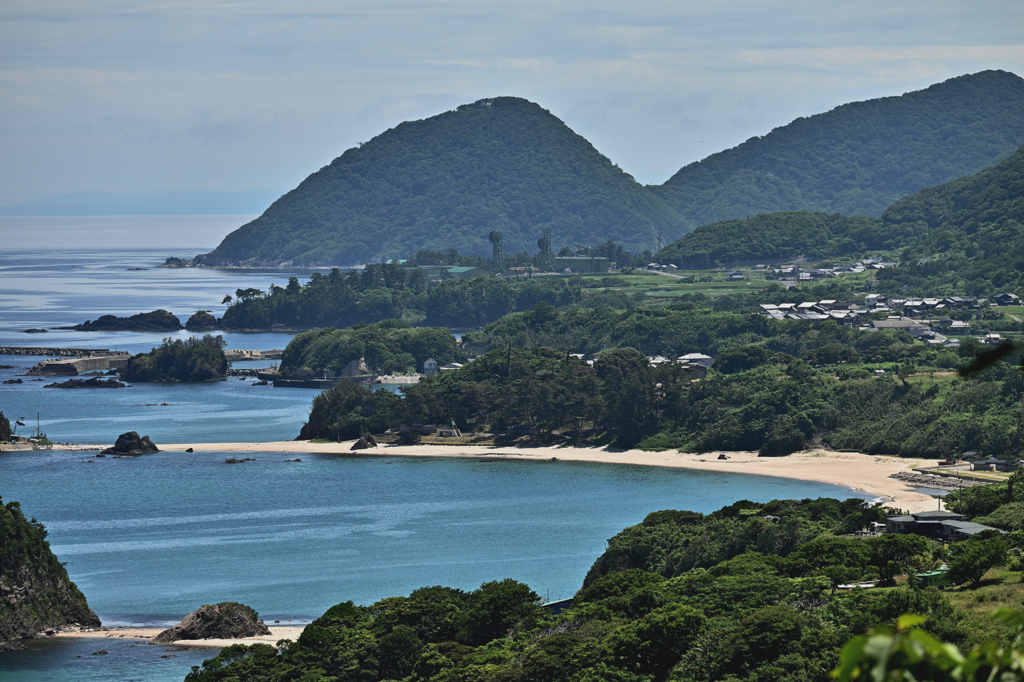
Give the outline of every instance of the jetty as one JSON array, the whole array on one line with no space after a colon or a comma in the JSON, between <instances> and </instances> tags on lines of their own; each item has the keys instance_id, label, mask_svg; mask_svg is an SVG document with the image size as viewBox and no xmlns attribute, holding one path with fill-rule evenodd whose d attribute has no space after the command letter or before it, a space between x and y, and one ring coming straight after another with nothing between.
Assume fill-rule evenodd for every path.
<instances>
[{"instance_id":1,"label":"jetty","mask_svg":"<svg viewBox=\"0 0 1024 682\"><path fill-rule=\"evenodd\" d=\"M66 358L81 358L98 356L121 355L129 355L123 351L111 351L107 349L64 348L54 347L28 347L6 346L0 345L0 355L43 356Z\"/></svg>"},{"instance_id":2,"label":"jetty","mask_svg":"<svg viewBox=\"0 0 1024 682\"><path fill-rule=\"evenodd\" d=\"M91 371L108 371L114 369L122 369L127 366L131 356L128 352L122 351L79 349L42 349L46 350L76 350L81 352L77 355L39 362L27 371L25 375L38 376L72 376ZM58 355L58 353L47 353L44 355ZM20 353L25 356L30 353Z\"/></svg>"}]
</instances>

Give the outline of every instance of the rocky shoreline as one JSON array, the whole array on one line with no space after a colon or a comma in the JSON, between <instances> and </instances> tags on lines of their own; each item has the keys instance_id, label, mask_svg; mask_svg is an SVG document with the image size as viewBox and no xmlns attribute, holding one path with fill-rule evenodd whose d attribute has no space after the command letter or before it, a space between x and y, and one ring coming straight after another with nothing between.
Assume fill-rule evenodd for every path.
<instances>
[{"instance_id":1,"label":"rocky shoreline","mask_svg":"<svg viewBox=\"0 0 1024 682\"><path fill-rule=\"evenodd\" d=\"M955 476L946 476L916 472L898 472L890 475L890 478L923 487L945 490L958 490L966 488L986 485L990 482Z\"/></svg>"}]
</instances>

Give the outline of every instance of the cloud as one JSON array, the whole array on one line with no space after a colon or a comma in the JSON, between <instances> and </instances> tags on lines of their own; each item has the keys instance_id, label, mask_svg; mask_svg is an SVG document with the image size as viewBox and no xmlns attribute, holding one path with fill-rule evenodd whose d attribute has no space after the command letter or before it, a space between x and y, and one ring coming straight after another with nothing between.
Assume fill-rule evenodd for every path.
<instances>
[{"instance_id":1,"label":"cloud","mask_svg":"<svg viewBox=\"0 0 1024 682\"><path fill-rule=\"evenodd\" d=\"M836 3L805 0L713 1L522 0L515 3L493 0L297 0L288 4L266 0L96 0L92 2L7 0L0 8L0 186L0 204L80 191L134 191L287 189L343 151L404 120L423 118L484 97L515 94L547 107L640 181L659 183L683 165L805 115L855 100L897 94L965 73L996 67L1024 74L1024 2L999 0L970 5L954 0Z\"/></svg>"}]
</instances>

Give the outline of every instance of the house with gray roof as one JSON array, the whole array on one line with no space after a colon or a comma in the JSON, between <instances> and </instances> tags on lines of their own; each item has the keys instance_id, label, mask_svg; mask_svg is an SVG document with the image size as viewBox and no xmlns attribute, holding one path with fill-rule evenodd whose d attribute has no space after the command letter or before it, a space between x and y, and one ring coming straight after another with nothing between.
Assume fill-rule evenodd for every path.
<instances>
[{"instance_id":1,"label":"house with gray roof","mask_svg":"<svg viewBox=\"0 0 1024 682\"><path fill-rule=\"evenodd\" d=\"M963 514L942 510L934 510L903 515L886 517L886 533L915 534L942 542L950 542L966 540L982 532L992 530L1003 534L1004 531L980 524L963 520Z\"/></svg>"}]
</instances>

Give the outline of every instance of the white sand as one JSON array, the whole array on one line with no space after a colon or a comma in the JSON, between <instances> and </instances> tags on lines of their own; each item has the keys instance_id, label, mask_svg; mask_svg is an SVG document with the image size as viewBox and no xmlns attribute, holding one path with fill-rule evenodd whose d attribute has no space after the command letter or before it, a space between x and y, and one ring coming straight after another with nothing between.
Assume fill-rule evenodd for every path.
<instances>
[{"instance_id":1,"label":"white sand","mask_svg":"<svg viewBox=\"0 0 1024 682\"><path fill-rule=\"evenodd\" d=\"M162 451L182 451L192 446L196 452L210 451L252 453L258 452L283 454L290 458L306 453L357 454L361 456L477 457L505 457L523 460L549 460L553 457L566 461L643 465L774 476L840 485L883 499L888 505L911 512L936 508L937 503L931 496L916 492L904 482L889 478L890 474L920 466L925 460L818 450L800 452L786 457L762 458L755 452L728 452L729 460L717 460L718 452L696 455L676 451L650 452L635 450L621 451L605 448L544 447L524 448L465 445L388 445L352 452L352 442L332 443L312 443L305 440L257 443L216 443L160 444Z\"/></svg>"},{"instance_id":2,"label":"white sand","mask_svg":"<svg viewBox=\"0 0 1024 682\"><path fill-rule=\"evenodd\" d=\"M172 645L212 647L221 648L236 644L247 644L264 643L272 645L283 639L296 640L303 631L304 626L276 626L270 627L271 635L234 639L177 640ZM70 631L57 633L54 637L67 638L124 639L135 640L150 640L165 629L161 628L134 628L126 627L95 630Z\"/></svg>"}]
</instances>

